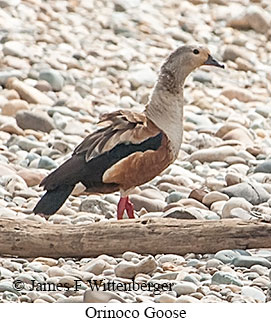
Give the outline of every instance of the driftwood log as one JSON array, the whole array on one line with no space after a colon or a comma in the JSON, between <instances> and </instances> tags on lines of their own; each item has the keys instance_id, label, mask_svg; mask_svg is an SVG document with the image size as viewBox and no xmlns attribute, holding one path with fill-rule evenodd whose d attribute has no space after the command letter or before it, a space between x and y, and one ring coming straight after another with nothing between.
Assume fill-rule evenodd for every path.
<instances>
[{"instance_id":1,"label":"driftwood log","mask_svg":"<svg viewBox=\"0 0 271 323\"><path fill-rule=\"evenodd\" d=\"M101 222L84 225L73 225L42 224L27 220L0 219L0 255L10 255L22 257L30 257L44 256L56 258L61 257L92 257L102 254L115 255L120 254L128 250L140 253L156 254L163 253L185 254L189 252L200 253L214 253L223 249L271 248L271 224L258 221L244 221L231 219L216 221L184 220L170 219L142 219Z\"/></svg>"}]
</instances>

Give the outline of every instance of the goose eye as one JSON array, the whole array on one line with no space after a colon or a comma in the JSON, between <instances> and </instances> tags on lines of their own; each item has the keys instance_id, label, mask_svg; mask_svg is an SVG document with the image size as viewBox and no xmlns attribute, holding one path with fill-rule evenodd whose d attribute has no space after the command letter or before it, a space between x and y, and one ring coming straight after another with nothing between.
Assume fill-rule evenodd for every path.
<instances>
[{"instance_id":1,"label":"goose eye","mask_svg":"<svg viewBox=\"0 0 271 323\"><path fill-rule=\"evenodd\" d=\"M194 49L193 52L195 55L199 54L199 50L198 49Z\"/></svg>"}]
</instances>

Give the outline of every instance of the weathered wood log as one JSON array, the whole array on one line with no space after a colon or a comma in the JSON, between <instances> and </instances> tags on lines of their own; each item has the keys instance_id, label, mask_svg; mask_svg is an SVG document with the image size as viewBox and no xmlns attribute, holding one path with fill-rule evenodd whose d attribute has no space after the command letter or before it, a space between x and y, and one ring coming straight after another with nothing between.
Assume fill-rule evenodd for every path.
<instances>
[{"instance_id":1,"label":"weathered wood log","mask_svg":"<svg viewBox=\"0 0 271 323\"><path fill-rule=\"evenodd\" d=\"M231 219L216 221L182 220L172 219L142 219L100 222L84 225L59 225L46 223L42 224L27 220L0 219L0 254L27 257L45 256L50 257L90 257L102 254L115 255L120 254L128 250L140 253L156 254L163 253L185 254L189 252L200 253L213 253L223 249L271 248L271 224L258 221L244 221Z\"/></svg>"}]
</instances>

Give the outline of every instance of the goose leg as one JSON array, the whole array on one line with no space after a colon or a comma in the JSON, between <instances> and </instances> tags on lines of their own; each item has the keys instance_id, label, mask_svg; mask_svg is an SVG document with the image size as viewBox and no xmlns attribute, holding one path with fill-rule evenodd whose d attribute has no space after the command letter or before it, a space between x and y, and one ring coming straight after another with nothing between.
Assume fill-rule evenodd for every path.
<instances>
[{"instance_id":1,"label":"goose leg","mask_svg":"<svg viewBox=\"0 0 271 323\"><path fill-rule=\"evenodd\" d=\"M130 219L133 218L135 218L134 213L134 207L132 203L129 199L129 197L127 197L126 204L126 210L127 214Z\"/></svg>"},{"instance_id":2,"label":"goose leg","mask_svg":"<svg viewBox=\"0 0 271 323\"><path fill-rule=\"evenodd\" d=\"M121 197L119 203L118 202L117 213L117 218L118 220L123 219L123 216L125 209L129 218L134 218L134 209L133 205L130 201L128 197L128 196L124 197Z\"/></svg>"}]
</instances>

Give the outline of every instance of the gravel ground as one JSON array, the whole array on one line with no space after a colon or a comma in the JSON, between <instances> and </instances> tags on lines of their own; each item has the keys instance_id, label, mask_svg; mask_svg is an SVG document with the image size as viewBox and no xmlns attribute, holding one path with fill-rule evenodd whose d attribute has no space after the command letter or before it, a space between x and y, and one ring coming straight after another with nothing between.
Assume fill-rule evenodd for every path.
<instances>
[{"instance_id":1,"label":"gravel ground","mask_svg":"<svg viewBox=\"0 0 271 323\"><path fill-rule=\"evenodd\" d=\"M170 51L183 44L198 42L207 45L214 57L226 64L225 71L204 67L191 74L185 85L184 142L177 161L152 181L138 188L131 196L138 217L171 217L213 220L224 218L259 219L270 221L271 157L271 66L271 5L269 0L192 0L188 1L130 0L77 0L63 1L21 0L4 1L0 2L0 180L0 218L27 219L34 221L76 225L116 219L117 194L88 197L81 193L80 186L57 213L46 219L30 213L43 191L38 185L42 178L68 158L73 149L86 135L94 130L100 115L120 108L142 111L156 79L160 64ZM55 259L47 258L25 259L4 257L0 258L0 302L250 302L269 302L271 250L255 250L223 250L215 254L158 255L154 257L127 252L117 257L102 255L94 259ZM97 292L90 289L96 281L101 287ZM50 284L59 284L59 290L48 290ZM117 292L109 283L119 283ZM133 289L127 290L127 285L134 283ZM16 279L19 285L13 284Z\"/></svg>"}]
</instances>

